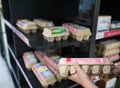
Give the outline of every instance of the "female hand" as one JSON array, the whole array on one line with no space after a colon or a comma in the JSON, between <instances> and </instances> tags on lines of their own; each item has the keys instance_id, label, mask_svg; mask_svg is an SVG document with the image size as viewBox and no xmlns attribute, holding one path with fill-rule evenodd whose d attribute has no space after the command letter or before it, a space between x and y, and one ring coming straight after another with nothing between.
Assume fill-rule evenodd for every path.
<instances>
[{"instance_id":1,"label":"female hand","mask_svg":"<svg viewBox=\"0 0 120 88\"><path fill-rule=\"evenodd\" d=\"M76 73L72 75L71 75L68 77L69 79L74 81L80 84L85 88L98 88L96 85L91 82L88 76L79 66L77 62L73 63L74 68L76 69Z\"/></svg>"}]
</instances>

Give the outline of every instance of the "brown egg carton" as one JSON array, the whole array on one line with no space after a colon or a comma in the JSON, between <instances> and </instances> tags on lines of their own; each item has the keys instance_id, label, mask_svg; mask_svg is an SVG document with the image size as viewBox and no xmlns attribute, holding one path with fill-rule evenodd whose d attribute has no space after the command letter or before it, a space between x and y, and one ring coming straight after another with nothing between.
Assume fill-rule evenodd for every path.
<instances>
[{"instance_id":1,"label":"brown egg carton","mask_svg":"<svg viewBox=\"0 0 120 88\"><path fill-rule=\"evenodd\" d=\"M56 79L54 75L53 75L51 71L49 71L49 69L45 66L43 65L45 64L41 65L41 63L37 64L35 64L32 68L32 70L41 84L43 87L44 88L48 88L49 85L55 86L53 85L56 83ZM40 66L40 67L39 68L39 66Z\"/></svg>"},{"instance_id":2,"label":"brown egg carton","mask_svg":"<svg viewBox=\"0 0 120 88\"><path fill-rule=\"evenodd\" d=\"M35 19L32 21L42 29L50 27L54 27L54 23L51 21L50 21L43 19Z\"/></svg>"},{"instance_id":3,"label":"brown egg carton","mask_svg":"<svg viewBox=\"0 0 120 88\"><path fill-rule=\"evenodd\" d=\"M63 27L51 27L49 28L45 28L42 34L43 34L45 40L47 40L49 42L54 42L56 39L56 41L67 40L69 35L69 33L67 29ZM56 31L62 31L60 30L62 29L66 31L62 33L63 32L60 33L56 33L58 32L54 33L56 32L53 33L54 29ZM57 29L58 30L56 30L56 29Z\"/></svg>"},{"instance_id":4,"label":"brown egg carton","mask_svg":"<svg viewBox=\"0 0 120 88\"><path fill-rule=\"evenodd\" d=\"M78 58L80 59L76 58L62 58L62 60L61 58L58 66L59 72L61 76L66 77L70 74L75 74L76 72L76 71L72 65L72 64L74 61L78 62L79 66L88 74L93 75L99 75L101 73L106 74L110 74L111 70L111 68L113 65L112 64L108 59L104 58Z\"/></svg>"},{"instance_id":5,"label":"brown egg carton","mask_svg":"<svg viewBox=\"0 0 120 88\"><path fill-rule=\"evenodd\" d=\"M25 33L28 34L31 32L32 33L36 33L37 32L37 28L38 28L35 24L35 23L27 19L21 19L19 20L18 20L16 24L19 29Z\"/></svg>"},{"instance_id":6,"label":"brown egg carton","mask_svg":"<svg viewBox=\"0 0 120 88\"><path fill-rule=\"evenodd\" d=\"M68 29L69 31L72 35L72 37L78 41L86 40L90 40L89 39L92 34L90 30L90 28L79 25L71 23L64 23L62 26Z\"/></svg>"}]
</instances>

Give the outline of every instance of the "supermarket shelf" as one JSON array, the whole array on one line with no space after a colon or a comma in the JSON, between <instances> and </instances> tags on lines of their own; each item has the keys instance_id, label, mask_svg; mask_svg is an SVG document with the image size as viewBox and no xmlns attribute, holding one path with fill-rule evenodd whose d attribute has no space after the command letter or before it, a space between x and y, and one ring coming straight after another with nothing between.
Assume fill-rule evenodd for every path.
<instances>
[{"instance_id":1,"label":"supermarket shelf","mask_svg":"<svg viewBox=\"0 0 120 88\"><path fill-rule=\"evenodd\" d=\"M96 38L96 40L101 39L112 37L116 36L120 36L120 29L118 30L113 30L109 32L105 32L97 33Z\"/></svg>"},{"instance_id":2,"label":"supermarket shelf","mask_svg":"<svg viewBox=\"0 0 120 88\"><path fill-rule=\"evenodd\" d=\"M31 83L32 83L33 88L42 88L41 84L40 83L32 71L28 71L25 67L23 60L21 60L23 59L19 60L19 62L21 66L26 74L26 75L28 78L30 82ZM70 80L64 80L61 82L57 83L53 86L49 86L49 88L67 88L72 85L73 84L75 83L68 81ZM80 86L77 88L82 88ZM73 87L76 88L78 87ZM77 86L78 86L78 85L77 84ZM72 87L70 87L70 88L71 88Z\"/></svg>"},{"instance_id":3,"label":"supermarket shelf","mask_svg":"<svg viewBox=\"0 0 120 88\"><path fill-rule=\"evenodd\" d=\"M19 61L15 56L10 46L9 45L9 50L13 57L19 68L27 82L30 88L43 88L39 81L33 72L26 69L26 67L25 67L23 59L19 59ZM62 82L58 82L53 86L49 86L49 88L83 88L78 84L77 84L74 82L67 79L66 80L62 80Z\"/></svg>"},{"instance_id":4,"label":"supermarket shelf","mask_svg":"<svg viewBox=\"0 0 120 88\"><path fill-rule=\"evenodd\" d=\"M50 43L46 41L43 37L41 33L43 32L40 30L36 31L38 32L34 34L25 34L19 30L9 22L8 21L4 19L4 22L16 35L22 40L30 47L34 49L39 49L43 50L48 49L55 49L64 47L69 46L75 45L76 44L80 44L81 43L90 41L91 39L87 41L85 41L85 40L81 42L77 41L76 40L69 37L68 40L56 42Z\"/></svg>"}]
</instances>

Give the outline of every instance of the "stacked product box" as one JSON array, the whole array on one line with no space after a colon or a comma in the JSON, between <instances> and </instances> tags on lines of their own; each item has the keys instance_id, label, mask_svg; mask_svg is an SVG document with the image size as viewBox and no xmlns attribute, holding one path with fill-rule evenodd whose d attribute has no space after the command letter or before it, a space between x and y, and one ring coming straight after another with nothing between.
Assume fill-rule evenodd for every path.
<instances>
[{"instance_id":1,"label":"stacked product box","mask_svg":"<svg viewBox=\"0 0 120 88\"><path fill-rule=\"evenodd\" d=\"M68 29L69 31L72 35L72 37L78 41L87 40L89 39L92 33L91 34L90 28L76 24L70 23L64 23L62 26Z\"/></svg>"},{"instance_id":2,"label":"stacked product box","mask_svg":"<svg viewBox=\"0 0 120 88\"><path fill-rule=\"evenodd\" d=\"M101 57L106 57L110 59L112 61L118 60L119 59L120 47L120 41L116 40L117 39L113 39L111 40L102 41L98 44L96 44L96 48L95 52L96 56Z\"/></svg>"},{"instance_id":3,"label":"stacked product box","mask_svg":"<svg viewBox=\"0 0 120 88\"><path fill-rule=\"evenodd\" d=\"M25 33L28 34L31 32L32 33L36 33L37 32L37 28L38 28L35 23L27 19L21 19L17 20L17 23L16 24L19 29Z\"/></svg>"},{"instance_id":4,"label":"stacked product box","mask_svg":"<svg viewBox=\"0 0 120 88\"><path fill-rule=\"evenodd\" d=\"M109 15L102 15L98 17L97 30L97 32L108 32L110 30L111 20L112 17Z\"/></svg>"},{"instance_id":5,"label":"stacked product box","mask_svg":"<svg viewBox=\"0 0 120 88\"><path fill-rule=\"evenodd\" d=\"M112 21L111 24L111 26L110 30L120 30L120 21Z\"/></svg>"},{"instance_id":6,"label":"stacked product box","mask_svg":"<svg viewBox=\"0 0 120 88\"><path fill-rule=\"evenodd\" d=\"M35 57L33 52L31 50L30 52L26 52L23 54L23 58L25 65L25 67L29 70L31 70L33 65L37 63L37 58Z\"/></svg>"},{"instance_id":7,"label":"stacked product box","mask_svg":"<svg viewBox=\"0 0 120 88\"><path fill-rule=\"evenodd\" d=\"M59 72L61 76L66 77L70 74L72 74L76 73L76 71L73 66L72 64L75 62L77 62L83 70L87 73L91 75L98 75L102 73L105 74L110 74L111 72L111 67L114 65L106 58L64 58L60 59L58 67L59 68Z\"/></svg>"},{"instance_id":8,"label":"stacked product box","mask_svg":"<svg viewBox=\"0 0 120 88\"><path fill-rule=\"evenodd\" d=\"M62 80L62 77L60 75L57 68L57 64L58 64L59 60L60 57L59 56L56 56L54 55L52 56L52 58L48 57L45 53L43 54L43 52L38 50L38 51L33 52L35 53L35 55L38 58L39 61L44 62L44 63L48 68L52 72L58 82L59 81L60 82ZM42 54L42 55L41 54ZM43 56L42 56L43 55Z\"/></svg>"},{"instance_id":9,"label":"stacked product box","mask_svg":"<svg viewBox=\"0 0 120 88\"><path fill-rule=\"evenodd\" d=\"M36 64L32 67L32 71L33 71L37 78L44 88L48 88L49 85L54 85L56 81L55 76L53 74L43 62Z\"/></svg>"}]
</instances>

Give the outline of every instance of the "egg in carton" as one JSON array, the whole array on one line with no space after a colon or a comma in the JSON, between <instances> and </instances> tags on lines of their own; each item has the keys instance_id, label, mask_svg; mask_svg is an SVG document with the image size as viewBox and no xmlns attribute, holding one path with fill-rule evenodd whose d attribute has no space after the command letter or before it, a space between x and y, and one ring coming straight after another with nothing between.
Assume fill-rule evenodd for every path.
<instances>
[{"instance_id":1,"label":"egg in carton","mask_svg":"<svg viewBox=\"0 0 120 88\"><path fill-rule=\"evenodd\" d=\"M54 40L59 41L61 41L61 38L63 40L67 40L69 35L69 33L67 29L63 27L59 26L61 27L53 27L45 28L42 34L43 34L44 38L45 39L49 42L54 42Z\"/></svg>"},{"instance_id":2,"label":"egg in carton","mask_svg":"<svg viewBox=\"0 0 120 88\"><path fill-rule=\"evenodd\" d=\"M42 29L50 27L54 27L54 23L51 21L50 21L43 19L35 19L32 21Z\"/></svg>"},{"instance_id":3,"label":"egg in carton","mask_svg":"<svg viewBox=\"0 0 120 88\"><path fill-rule=\"evenodd\" d=\"M37 63L37 61L36 57L35 57L33 52L31 50L30 52L26 52L23 54L23 58L25 65L25 67L29 70L31 70L33 65Z\"/></svg>"},{"instance_id":4,"label":"egg in carton","mask_svg":"<svg viewBox=\"0 0 120 88\"><path fill-rule=\"evenodd\" d=\"M27 19L21 19L16 21L18 22L16 24L19 29L25 33L28 34L31 32L34 33L36 33L38 27L35 25L35 23Z\"/></svg>"},{"instance_id":5,"label":"egg in carton","mask_svg":"<svg viewBox=\"0 0 120 88\"><path fill-rule=\"evenodd\" d=\"M49 70L45 64L41 62L42 63L35 64L32 68L32 70L41 84L43 87L44 88L48 88L49 85L54 85L56 81L56 79L52 72Z\"/></svg>"},{"instance_id":6,"label":"egg in carton","mask_svg":"<svg viewBox=\"0 0 120 88\"><path fill-rule=\"evenodd\" d=\"M64 58L60 59L60 61L58 65L59 72L61 76L66 77L70 74L72 74L76 73L76 71L72 65L74 61L75 62L76 61L85 72L92 75L96 75L100 74L101 70L103 73L104 74L110 74L111 70L112 64L107 58Z\"/></svg>"},{"instance_id":7,"label":"egg in carton","mask_svg":"<svg viewBox=\"0 0 120 88\"><path fill-rule=\"evenodd\" d=\"M64 23L62 26L68 29L71 34L72 34L73 38L77 40L77 41L88 40L92 34L90 30L90 28L83 26L71 23Z\"/></svg>"}]
</instances>

